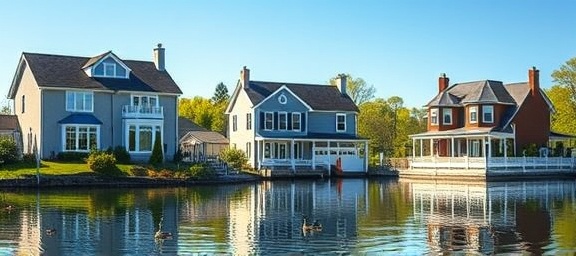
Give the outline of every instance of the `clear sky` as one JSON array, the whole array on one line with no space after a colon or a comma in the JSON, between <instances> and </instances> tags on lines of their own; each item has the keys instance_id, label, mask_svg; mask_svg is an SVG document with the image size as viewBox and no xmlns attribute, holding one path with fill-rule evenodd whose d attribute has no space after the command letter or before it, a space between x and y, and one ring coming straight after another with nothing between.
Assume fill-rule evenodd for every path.
<instances>
[{"instance_id":1,"label":"clear sky","mask_svg":"<svg viewBox=\"0 0 576 256\"><path fill-rule=\"evenodd\" d=\"M445 72L453 83L489 79L510 82L527 81L528 69L535 65L540 70L541 86L548 89L552 84L550 74L567 60L576 56L576 0L543 1L525 0L411 1L360 0L356 1L321 0L203 1L105 1L3 1L0 8L0 90L3 95L7 94L22 52L48 53L91 57L110 50L123 59L152 60L152 50L158 42L166 47L166 68L184 92L183 97L201 96L211 97L218 82L224 82L232 93L243 65L251 69L251 80L324 84L337 73L349 73L355 77L360 77L376 88L376 96L382 98L401 96L408 107L418 107L427 103L437 92L437 77Z\"/></svg>"}]
</instances>

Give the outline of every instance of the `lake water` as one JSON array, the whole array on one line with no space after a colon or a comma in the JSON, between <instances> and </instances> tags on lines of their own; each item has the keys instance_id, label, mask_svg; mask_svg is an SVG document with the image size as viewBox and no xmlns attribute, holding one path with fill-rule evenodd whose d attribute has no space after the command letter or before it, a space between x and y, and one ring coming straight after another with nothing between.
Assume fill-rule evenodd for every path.
<instances>
[{"instance_id":1,"label":"lake water","mask_svg":"<svg viewBox=\"0 0 576 256\"><path fill-rule=\"evenodd\" d=\"M244 184L201 186L185 188L125 189L79 189L3 190L0 196L0 255L288 255L414 255L437 254L526 254L576 255L576 182L572 180L551 180L516 182L457 182L374 179L267 181ZM305 216L310 223L317 219L322 226L321 230L302 229ZM163 231L173 233L168 239L154 239L161 221Z\"/></svg>"}]
</instances>

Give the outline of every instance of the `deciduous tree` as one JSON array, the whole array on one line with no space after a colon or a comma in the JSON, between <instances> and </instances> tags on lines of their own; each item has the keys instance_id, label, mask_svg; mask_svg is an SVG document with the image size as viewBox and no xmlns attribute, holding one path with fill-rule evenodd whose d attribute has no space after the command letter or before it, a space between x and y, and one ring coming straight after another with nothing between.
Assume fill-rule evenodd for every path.
<instances>
[{"instance_id":1,"label":"deciduous tree","mask_svg":"<svg viewBox=\"0 0 576 256\"><path fill-rule=\"evenodd\" d=\"M375 96L376 88L372 85L368 85L364 79L360 78L353 78L350 74L346 74L347 78L346 91L352 100L358 105L360 105L373 99ZM330 85L336 85L336 81L337 77L335 77L330 79Z\"/></svg>"}]
</instances>

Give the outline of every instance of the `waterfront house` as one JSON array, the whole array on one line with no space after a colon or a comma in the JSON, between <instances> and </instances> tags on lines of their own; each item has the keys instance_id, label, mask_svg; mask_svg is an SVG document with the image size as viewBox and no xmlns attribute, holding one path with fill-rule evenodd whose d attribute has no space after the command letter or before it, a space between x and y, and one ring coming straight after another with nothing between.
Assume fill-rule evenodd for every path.
<instances>
[{"instance_id":1,"label":"waterfront house","mask_svg":"<svg viewBox=\"0 0 576 256\"><path fill-rule=\"evenodd\" d=\"M513 175L531 173L540 173L542 168L552 172L573 172L573 159L560 156L552 157L548 149L549 141L567 137L563 135L550 131L550 114L554 112L554 106L540 87L539 72L535 67L528 71L528 82L504 84L500 81L486 80L449 85L449 78L444 74L439 77L438 86L438 94L425 106L428 111L427 132L412 135L412 156L408 170L403 170L400 174L474 176ZM537 157L527 157L530 151L539 152Z\"/></svg>"},{"instance_id":2,"label":"waterfront house","mask_svg":"<svg viewBox=\"0 0 576 256\"><path fill-rule=\"evenodd\" d=\"M336 86L276 82L250 81L250 70L244 67L241 74L226 111L229 125L228 132L231 147L244 150L248 158L248 162L251 167L269 174L282 171L289 171L294 174L311 170L333 171L339 174L358 174L367 172L367 140L357 137L357 119L359 110L346 91L346 76L340 75Z\"/></svg>"},{"instance_id":3,"label":"waterfront house","mask_svg":"<svg viewBox=\"0 0 576 256\"><path fill-rule=\"evenodd\" d=\"M41 158L53 158L60 152L89 152L92 148L103 149L110 147L123 146L130 154L132 159L138 161L147 161L151 153L155 140L161 139L166 159L171 159L178 147L178 123L177 106L178 98L182 93L165 68L165 50L160 43L157 48L153 49L153 61L125 60L110 51L94 57L83 57L33 53L22 53L7 97L13 100L13 108L22 130L23 145L37 144ZM26 146L23 153L33 153Z\"/></svg>"}]
</instances>

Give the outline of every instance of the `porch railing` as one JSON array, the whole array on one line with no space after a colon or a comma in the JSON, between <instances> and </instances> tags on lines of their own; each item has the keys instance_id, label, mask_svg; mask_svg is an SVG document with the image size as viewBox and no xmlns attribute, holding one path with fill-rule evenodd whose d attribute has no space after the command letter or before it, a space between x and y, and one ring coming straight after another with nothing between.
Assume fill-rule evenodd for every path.
<instances>
[{"instance_id":1,"label":"porch railing","mask_svg":"<svg viewBox=\"0 0 576 256\"><path fill-rule=\"evenodd\" d=\"M262 162L263 167L264 166L282 166L291 167L292 165L292 160L290 159L278 159L264 158ZM294 162L294 166L301 167L303 166L307 167L311 167L312 165L312 160L308 159L295 159ZM316 167L325 167L329 166L327 161L315 160L317 161L314 161Z\"/></svg>"},{"instance_id":2,"label":"porch railing","mask_svg":"<svg viewBox=\"0 0 576 256\"><path fill-rule=\"evenodd\" d=\"M574 169L576 166L575 158L555 157L491 157L487 159L483 157L420 157L416 158L408 158L409 168L420 168L443 169L487 169L491 170L512 169L530 169L541 170L552 169L556 170L569 169Z\"/></svg>"}]
</instances>

